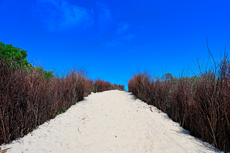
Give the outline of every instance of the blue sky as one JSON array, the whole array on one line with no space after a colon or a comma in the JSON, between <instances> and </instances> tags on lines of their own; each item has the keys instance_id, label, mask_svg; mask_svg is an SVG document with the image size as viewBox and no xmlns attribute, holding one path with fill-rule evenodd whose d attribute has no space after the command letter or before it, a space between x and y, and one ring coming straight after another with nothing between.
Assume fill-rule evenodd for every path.
<instances>
[{"instance_id":1,"label":"blue sky","mask_svg":"<svg viewBox=\"0 0 230 153\"><path fill-rule=\"evenodd\" d=\"M195 71L197 57L202 61L209 57L205 39L208 37L209 47L214 57L218 60L226 45L228 52L228 47L230 43L230 14L229 10L230 6L230 1L194 0L157 0L118 0L114 1L96 0L0 0L0 41L27 50L29 61L42 65L48 70L55 70L62 72L75 66L78 68L85 68L90 78L94 79L99 78L114 83L127 85L129 78L137 71L149 70L151 74L155 74L161 76L163 72L171 72L174 76L179 76L183 69L188 69L189 64Z\"/></svg>"}]
</instances>

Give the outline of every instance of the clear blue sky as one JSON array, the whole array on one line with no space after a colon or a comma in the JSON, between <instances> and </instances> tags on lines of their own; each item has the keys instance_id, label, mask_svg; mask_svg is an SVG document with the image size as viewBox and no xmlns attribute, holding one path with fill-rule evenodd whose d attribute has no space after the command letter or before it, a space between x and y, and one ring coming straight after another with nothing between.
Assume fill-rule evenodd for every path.
<instances>
[{"instance_id":1,"label":"clear blue sky","mask_svg":"<svg viewBox=\"0 0 230 153\"><path fill-rule=\"evenodd\" d=\"M88 73L88 76L93 79L100 78L114 83L127 85L127 83L132 74L138 70L148 70L153 74L161 75L163 69L177 76L189 65L194 66L198 56L202 60L208 58L208 51L206 45L206 36L209 42L209 47L215 58L219 58L221 53L227 44L227 51L230 44L230 1L216 0L145 0L97 0L0 0L0 41L27 50L29 61L39 62L47 70L58 70L62 72L75 66L78 68L84 67Z\"/></svg>"}]
</instances>

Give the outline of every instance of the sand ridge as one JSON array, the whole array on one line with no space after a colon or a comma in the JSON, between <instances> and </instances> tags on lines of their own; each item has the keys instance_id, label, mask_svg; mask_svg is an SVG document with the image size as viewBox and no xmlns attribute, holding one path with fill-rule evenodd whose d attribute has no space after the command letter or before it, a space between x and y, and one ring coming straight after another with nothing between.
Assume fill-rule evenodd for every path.
<instances>
[{"instance_id":1,"label":"sand ridge","mask_svg":"<svg viewBox=\"0 0 230 153\"><path fill-rule=\"evenodd\" d=\"M11 148L6 151L12 153L47 153L51 152L55 153L59 152L68 153L175 153L191 153L195 152L204 153L218 152L220 151L211 145L189 135L189 132L180 127L178 123L174 122L164 113L159 110L154 106L150 106L140 100L135 98L132 94L124 91L113 90L100 93L93 93L80 102L72 106L64 113L51 120L46 122L35 130L22 138L14 141L10 144L0 146L2 149Z\"/></svg>"}]
</instances>

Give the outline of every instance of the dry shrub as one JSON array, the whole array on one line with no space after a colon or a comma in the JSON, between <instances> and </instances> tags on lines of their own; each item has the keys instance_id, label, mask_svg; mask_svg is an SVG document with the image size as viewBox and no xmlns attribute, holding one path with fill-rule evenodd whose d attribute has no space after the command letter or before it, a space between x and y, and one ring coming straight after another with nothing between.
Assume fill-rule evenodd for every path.
<instances>
[{"instance_id":1,"label":"dry shrub","mask_svg":"<svg viewBox=\"0 0 230 153\"><path fill-rule=\"evenodd\" d=\"M174 121L179 122L181 126L190 131L191 134L202 139L203 140L213 144L219 149L225 151L230 151L230 62L226 55L217 68L215 69L210 69L202 72L200 76L175 78L167 80L168 79L151 80L148 73L137 73L130 79L128 83L129 91L142 100L149 104L154 105L160 109L168 114Z\"/></svg>"},{"instance_id":2,"label":"dry shrub","mask_svg":"<svg viewBox=\"0 0 230 153\"><path fill-rule=\"evenodd\" d=\"M85 85L85 95L83 96L88 96L93 90L93 80L89 79L87 79Z\"/></svg>"},{"instance_id":3,"label":"dry shrub","mask_svg":"<svg viewBox=\"0 0 230 153\"><path fill-rule=\"evenodd\" d=\"M113 90L125 90L124 87L124 85L121 85L113 84L112 87Z\"/></svg>"},{"instance_id":4,"label":"dry shrub","mask_svg":"<svg viewBox=\"0 0 230 153\"><path fill-rule=\"evenodd\" d=\"M125 90L124 87L124 85L111 84L110 82L101 80L99 79L98 79L94 81L93 86L93 92L100 92L110 90L116 90L114 89L121 90Z\"/></svg>"},{"instance_id":5,"label":"dry shrub","mask_svg":"<svg viewBox=\"0 0 230 153\"><path fill-rule=\"evenodd\" d=\"M128 84L129 92L131 92L139 98L144 101L149 102L150 100L150 96L149 98L151 91L151 80L150 76L148 72L142 73L138 72L137 74L134 74L133 78L129 80Z\"/></svg>"},{"instance_id":6,"label":"dry shrub","mask_svg":"<svg viewBox=\"0 0 230 153\"><path fill-rule=\"evenodd\" d=\"M50 119L54 118L57 114L64 111L74 104L78 101L82 100L84 95L86 96L90 93L89 90L92 89L92 81L88 80L85 75L84 71L76 71L76 69L72 70L67 74L65 78L59 78L55 77L47 79L35 70L30 71L25 69L19 68L12 69L10 64L0 58L0 144L10 142L10 141L27 134L39 125Z\"/></svg>"},{"instance_id":7,"label":"dry shrub","mask_svg":"<svg viewBox=\"0 0 230 153\"><path fill-rule=\"evenodd\" d=\"M94 90L98 92L115 89L124 90L124 86L120 85L113 85L109 82L106 82L102 80L98 80L94 81L86 77L86 73L82 70L78 70L74 69L69 71L63 78L56 77L52 77L48 79L42 74L35 69L30 70L22 68L17 67L13 68L13 63L10 64L0 57L0 144L7 143L18 138L23 136L30 132L39 125L43 124L44 122L53 118L60 113L64 112L71 106L75 104L79 101L83 99L83 97L88 95Z\"/></svg>"}]
</instances>

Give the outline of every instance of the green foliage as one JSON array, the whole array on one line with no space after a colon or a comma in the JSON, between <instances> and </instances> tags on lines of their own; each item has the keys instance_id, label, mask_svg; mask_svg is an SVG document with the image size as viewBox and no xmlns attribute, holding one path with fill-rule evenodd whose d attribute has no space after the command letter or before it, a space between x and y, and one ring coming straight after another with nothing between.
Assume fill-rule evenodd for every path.
<instances>
[{"instance_id":1,"label":"green foliage","mask_svg":"<svg viewBox=\"0 0 230 153\"><path fill-rule=\"evenodd\" d=\"M60 114L65 112L65 111L64 107L61 112L60 113Z\"/></svg>"},{"instance_id":2,"label":"green foliage","mask_svg":"<svg viewBox=\"0 0 230 153\"><path fill-rule=\"evenodd\" d=\"M39 72L40 76L44 76L47 80L48 79L52 77L54 77L53 72L54 71L46 71L42 68L40 67L36 67L36 70Z\"/></svg>"},{"instance_id":3,"label":"green foliage","mask_svg":"<svg viewBox=\"0 0 230 153\"><path fill-rule=\"evenodd\" d=\"M17 47L13 47L11 44L7 44L7 45L2 42L0 42L0 57L1 57L7 61L7 62L12 63L14 68L17 67L22 67L27 69L31 71L36 70L41 75L39 76L43 76L47 79L54 77L53 72L54 71L45 71L43 68L39 67L33 67L32 64L27 61L26 56L27 58L27 54L26 50L23 50Z\"/></svg>"},{"instance_id":4,"label":"green foliage","mask_svg":"<svg viewBox=\"0 0 230 153\"><path fill-rule=\"evenodd\" d=\"M0 56L6 60L8 62L16 64L13 66L21 66L26 68L31 67L31 64L27 61L26 56L27 58L27 54L26 50L23 50L17 47L14 47L10 44L5 45L3 42L0 42Z\"/></svg>"},{"instance_id":5,"label":"green foliage","mask_svg":"<svg viewBox=\"0 0 230 153\"><path fill-rule=\"evenodd\" d=\"M62 112L58 112L56 109L55 111L54 115L53 113L54 117L55 117L60 114L64 113L66 111L64 107L61 111Z\"/></svg>"}]
</instances>

